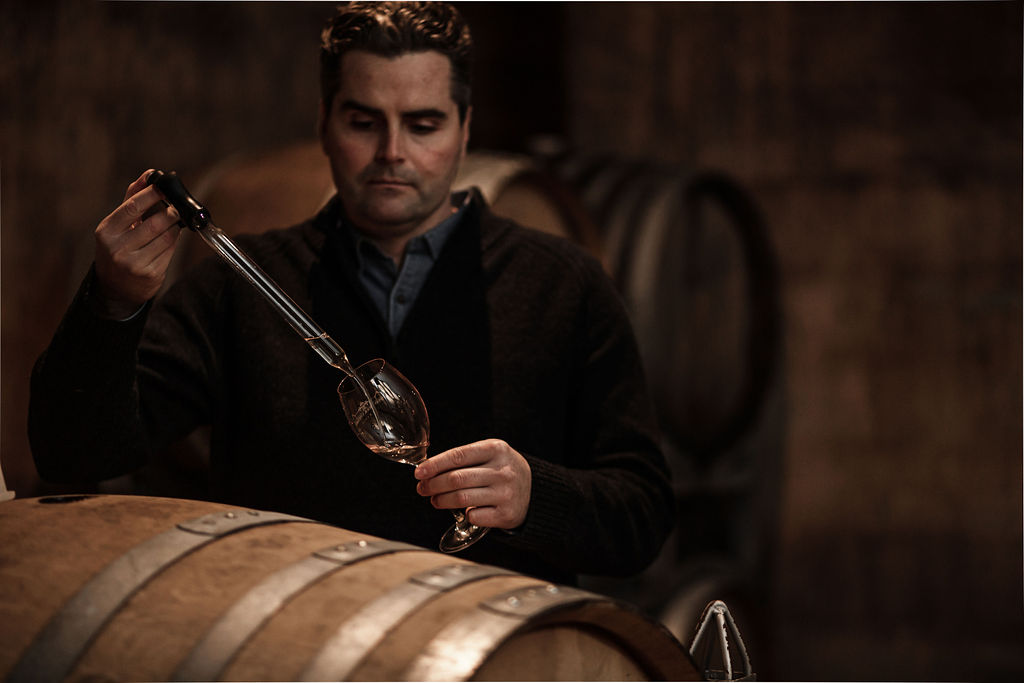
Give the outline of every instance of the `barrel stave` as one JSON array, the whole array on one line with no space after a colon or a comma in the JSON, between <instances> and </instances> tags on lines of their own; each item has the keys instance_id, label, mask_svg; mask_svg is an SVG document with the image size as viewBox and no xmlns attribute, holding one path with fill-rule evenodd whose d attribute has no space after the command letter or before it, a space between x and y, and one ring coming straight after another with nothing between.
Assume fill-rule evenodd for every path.
<instances>
[{"instance_id":1,"label":"barrel stave","mask_svg":"<svg viewBox=\"0 0 1024 683\"><path fill-rule=\"evenodd\" d=\"M393 629L364 662L353 671L351 680L405 680L405 673L416 658L445 626L459 619L468 611L476 609L478 604L497 594L505 591L538 584L537 579L519 575L494 577L468 584L446 593L443 600L433 600L425 604Z\"/></svg>"},{"instance_id":2,"label":"barrel stave","mask_svg":"<svg viewBox=\"0 0 1024 683\"><path fill-rule=\"evenodd\" d=\"M212 627L219 617L268 575L304 558L323 548L366 537L344 530L308 523L290 523L249 529L219 539L182 558L153 579L129 600L114 616L76 667L73 678L88 678L111 671L120 680L170 680L179 663L188 655L197 640Z\"/></svg>"},{"instance_id":3,"label":"barrel stave","mask_svg":"<svg viewBox=\"0 0 1024 683\"><path fill-rule=\"evenodd\" d=\"M453 558L437 553L424 551L398 553L374 558L352 565L312 586L284 606L242 649L223 675L223 680L231 681L262 680L300 680L307 665L333 633L355 615L369 602L377 599L406 582L408 577L429 569L453 563Z\"/></svg>"},{"instance_id":4,"label":"barrel stave","mask_svg":"<svg viewBox=\"0 0 1024 683\"><path fill-rule=\"evenodd\" d=\"M58 611L94 576L133 547L168 529L177 521L224 509L222 505L186 501L125 496L114 509L107 496L62 496L8 501L0 505L0 641L0 678L6 678L26 651Z\"/></svg>"},{"instance_id":5,"label":"barrel stave","mask_svg":"<svg viewBox=\"0 0 1024 683\"><path fill-rule=\"evenodd\" d=\"M521 680L670 678L695 680L696 672L681 645L658 626L606 598L439 553L293 517L194 501L126 496L92 496L61 504L32 499L0 503L0 615L0 664L0 678L15 680L299 680L317 661L324 644L339 645L346 654L340 659L349 670L323 676L356 680L503 679ZM68 622L88 625L69 640L45 637L47 633L63 633ZM350 640L356 630L369 636Z\"/></svg>"}]
</instances>

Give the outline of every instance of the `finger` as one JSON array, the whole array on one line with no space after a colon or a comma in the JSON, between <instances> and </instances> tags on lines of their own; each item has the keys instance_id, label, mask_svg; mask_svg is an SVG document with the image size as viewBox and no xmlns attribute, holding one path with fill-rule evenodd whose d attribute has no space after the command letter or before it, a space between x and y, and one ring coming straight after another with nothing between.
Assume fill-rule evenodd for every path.
<instances>
[{"instance_id":1,"label":"finger","mask_svg":"<svg viewBox=\"0 0 1024 683\"><path fill-rule=\"evenodd\" d=\"M489 486L493 484L496 477L494 471L487 468L477 467L463 468L447 471L433 477L419 481L416 488L418 493L422 496L433 496L463 489Z\"/></svg>"},{"instance_id":2,"label":"finger","mask_svg":"<svg viewBox=\"0 0 1024 683\"><path fill-rule=\"evenodd\" d=\"M175 253L175 242L171 241L167 247L161 252L155 255L153 259L149 262L148 267L151 271L165 274ZM174 237L175 241L177 237L175 233Z\"/></svg>"},{"instance_id":3,"label":"finger","mask_svg":"<svg viewBox=\"0 0 1024 683\"><path fill-rule=\"evenodd\" d=\"M505 499L499 496L496 498L492 497L491 504L471 506L466 509L466 516L470 523L480 526L508 529L513 529L520 526L525 522L528 506L528 502L517 501L512 499Z\"/></svg>"},{"instance_id":4,"label":"finger","mask_svg":"<svg viewBox=\"0 0 1024 683\"><path fill-rule=\"evenodd\" d=\"M180 218L176 210L172 207L163 207L137 223L133 224L122 238L124 247L133 251L138 251L148 247L153 242L161 243L167 239L167 233L171 233L173 237L171 244L175 241L180 228Z\"/></svg>"},{"instance_id":5,"label":"finger","mask_svg":"<svg viewBox=\"0 0 1024 683\"><path fill-rule=\"evenodd\" d=\"M137 276L150 277L162 277L173 255L181 229L177 223L175 214L163 214L149 219L130 231L125 237L113 240L108 245L108 257L120 270L133 273Z\"/></svg>"},{"instance_id":6,"label":"finger","mask_svg":"<svg viewBox=\"0 0 1024 683\"><path fill-rule=\"evenodd\" d=\"M430 499L432 506L438 509L462 509L470 507L493 506L501 503L492 488L487 487L463 489L433 496Z\"/></svg>"},{"instance_id":7,"label":"finger","mask_svg":"<svg viewBox=\"0 0 1024 683\"><path fill-rule=\"evenodd\" d=\"M525 514L517 514L512 506L504 505L480 505L469 507L465 509L466 518L470 524L494 528L511 529L521 526L525 518Z\"/></svg>"},{"instance_id":8,"label":"finger","mask_svg":"<svg viewBox=\"0 0 1024 683\"><path fill-rule=\"evenodd\" d=\"M457 447L430 457L423 463L418 466L414 472L415 477L420 480L432 478L443 472L479 464L487 461L490 456L489 449L481 442Z\"/></svg>"},{"instance_id":9,"label":"finger","mask_svg":"<svg viewBox=\"0 0 1024 683\"><path fill-rule=\"evenodd\" d=\"M143 189L148 185L147 180L148 176L152 173L154 169L148 169L129 185L125 193L124 198L126 200Z\"/></svg>"},{"instance_id":10,"label":"finger","mask_svg":"<svg viewBox=\"0 0 1024 683\"><path fill-rule=\"evenodd\" d=\"M159 202L163 201L156 188L149 186L131 195L109 215L102 221L96 232L112 239L122 236L145 219L145 214Z\"/></svg>"},{"instance_id":11,"label":"finger","mask_svg":"<svg viewBox=\"0 0 1024 683\"><path fill-rule=\"evenodd\" d=\"M172 225L148 243L134 252L138 262L147 268L162 273L166 268L157 267L163 262L169 262L174 253L181 228L176 225Z\"/></svg>"},{"instance_id":12,"label":"finger","mask_svg":"<svg viewBox=\"0 0 1024 683\"><path fill-rule=\"evenodd\" d=\"M510 529L520 525L513 522L508 515L502 513L499 507L493 506L478 506L466 510L466 518L469 523L474 525L495 528Z\"/></svg>"}]
</instances>

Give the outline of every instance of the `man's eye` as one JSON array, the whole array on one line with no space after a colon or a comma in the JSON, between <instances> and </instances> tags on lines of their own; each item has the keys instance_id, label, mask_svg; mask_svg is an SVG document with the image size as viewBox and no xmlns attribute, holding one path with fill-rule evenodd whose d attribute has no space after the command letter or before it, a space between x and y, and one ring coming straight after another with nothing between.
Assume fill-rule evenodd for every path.
<instances>
[{"instance_id":1,"label":"man's eye","mask_svg":"<svg viewBox=\"0 0 1024 683\"><path fill-rule=\"evenodd\" d=\"M439 127L435 122L413 122L410 126L411 131L416 134L428 134L437 131Z\"/></svg>"},{"instance_id":2,"label":"man's eye","mask_svg":"<svg viewBox=\"0 0 1024 683\"><path fill-rule=\"evenodd\" d=\"M348 124L350 128L357 130L368 130L372 128L374 124L373 119L350 119Z\"/></svg>"}]
</instances>

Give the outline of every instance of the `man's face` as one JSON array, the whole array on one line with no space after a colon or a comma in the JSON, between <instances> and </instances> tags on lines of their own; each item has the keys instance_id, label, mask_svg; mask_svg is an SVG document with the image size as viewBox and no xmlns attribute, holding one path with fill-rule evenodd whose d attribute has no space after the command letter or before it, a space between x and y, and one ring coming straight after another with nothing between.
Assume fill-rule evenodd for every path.
<instances>
[{"instance_id":1,"label":"man's face","mask_svg":"<svg viewBox=\"0 0 1024 683\"><path fill-rule=\"evenodd\" d=\"M322 146L330 161L333 178L349 218L366 234L381 241L403 241L432 227L451 214L450 191L468 140L469 116L460 124L457 107L450 94L451 65L447 57L435 51L411 53L389 59L358 49L341 57L340 87L327 111L321 102L319 129Z\"/></svg>"}]
</instances>

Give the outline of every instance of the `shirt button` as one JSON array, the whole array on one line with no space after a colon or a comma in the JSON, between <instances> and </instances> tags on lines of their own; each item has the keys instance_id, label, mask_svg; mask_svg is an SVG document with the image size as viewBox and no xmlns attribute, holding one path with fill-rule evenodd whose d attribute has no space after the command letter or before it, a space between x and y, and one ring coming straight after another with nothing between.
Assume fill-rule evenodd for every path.
<instances>
[{"instance_id":1,"label":"shirt button","mask_svg":"<svg viewBox=\"0 0 1024 683\"><path fill-rule=\"evenodd\" d=\"M405 295L403 294L399 294L396 298L397 304L398 302L401 306L405 304L407 300Z\"/></svg>"}]
</instances>

